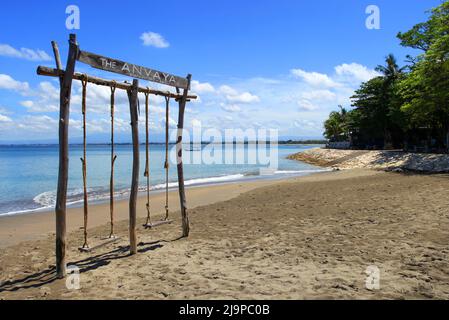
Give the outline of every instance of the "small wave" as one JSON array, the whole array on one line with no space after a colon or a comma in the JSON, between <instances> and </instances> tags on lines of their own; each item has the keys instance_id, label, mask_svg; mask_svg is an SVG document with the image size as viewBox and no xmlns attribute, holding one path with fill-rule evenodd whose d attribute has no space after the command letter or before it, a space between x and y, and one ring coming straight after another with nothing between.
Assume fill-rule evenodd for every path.
<instances>
[{"instance_id":1,"label":"small wave","mask_svg":"<svg viewBox=\"0 0 449 320\"><path fill-rule=\"evenodd\" d=\"M250 176L269 175L295 175L331 171L331 169L299 170L262 170L259 172L250 172L235 174L219 176L199 178L190 179L185 181L186 186L202 185L228 182L241 180L252 177ZM20 210L2 213L0 215L14 215L48 210L54 208L56 201L56 191L47 191L38 195L33 198L34 203L39 206L36 208ZM94 188L88 188L89 195L88 200L91 202L95 202L104 201L109 199L109 190L104 187L98 187ZM67 191L67 206L73 206L83 202L83 188L76 188ZM117 200L127 198L130 193L130 187L115 191L114 195ZM151 191L160 191L166 188L165 182L155 185L150 188ZM178 182L171 182L167 185L170 189L178 187ZM148 189L144 186L139 186L139 192L144 192Z\"/></svg>"},{"instance_id":2,"label":"small wave","mask_svg":"<svg viewBox=\"0 0 449 320\"><path fill-rule=\"evenodd\" d=\"M51 207L41 207L39 208L28 209L13 211L6 212L4 213L0 213L0 217L4 216L8 216L25 214L35 212L46 211L49 209L51 209Z\"/></svg>"},{"instance_id":3,"label":"small wave","mask_svg":"<svg viewBox=\"0 0 449 320\"><path fill-rule=\"evenodd\" d=\"M238 180L245 178L245 174L236 174L232 175L229 175L212 177L202 178L197 178L184 181L186 186L197 185L209 184L216 183L233 181ZM165 184L158 184L152 187L151 186L151 190L160 190L166 188ZM173 188L178 186L178 182L172 182L168 184L169 188ZM146 187L142 187L138 189L140 190L138 191L146 191Z\"/></svg>"},{"instance_id":4,"label":"small wave","mask_svg":"<svg viewBox=\"0 0 449 320\"><path fill-rule=\"evenodd\" d=\"M231 175L185 180L185 186L215 183L226 182L242 179L246 176L242 174L237 174ZM38 209L24 210L22 212L30 212L38 210L48 209L54 207L56 203L56 191L46 191L34 197L33 201L40 206ZM101 201L109 199L109 190L105 190L104 188L92 188L88 189L89 195L88 200L93 202L97 201ZM67 194L67 205L72 206L83 202L83 191L82 187L77 189L69 190ZM118 199L124 198L130 194L130 188L115 191L114 196ZM163 190L166 186L165 183L155 185L150 188L151 191ZM178 186L178 182L170 182L168 185L169 188L173 188ZM139 192L143 192L147 190L146 186L141 186L138 188ZM14 214L21 213L22 211L18 212L7 214Z\"/></svg>"}]
</instances>

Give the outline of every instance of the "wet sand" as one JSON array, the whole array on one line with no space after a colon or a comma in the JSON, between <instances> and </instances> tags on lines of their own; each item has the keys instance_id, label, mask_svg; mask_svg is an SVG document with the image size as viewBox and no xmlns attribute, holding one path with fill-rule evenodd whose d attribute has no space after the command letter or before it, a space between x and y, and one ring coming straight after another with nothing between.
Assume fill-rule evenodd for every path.
<instances>
[{"instance_id":1,"label":"wet sand","mask_svg":"<svg viewBox=\"0 0 449 320\"><path fill-rule=\"evenodd\" d=\"M384 299L449 298L449 202L447 195L449 179L446 175L410 175L363 170L350 170L320 174L281 181L264 181L187 189L190 206L191 236L187 239L177 239L180 234L179 212L172 213L175 223L146 231L140 226L144 216L142 212L138 230L139 242L139 254L132 256L127 255L127 221L117 222L117 233L122 236L121 240L88 254L78 252L77 248L82 242L80 209L71 209L68 239L68 262L80 268L81 290L67 290L66 281L54 279L54 240L52 235L42 236L41 231L51 232L54 225L51 214L46 218L42 216L24 226L18 221L27 217L12 217L10 221L0 220L2 242L6 235L31 232L31 240L1 248L0 269L0 299L283 299ZM89 231L94 241L108 233L108 226L104 225L108 205L92 206L92 227ZM377 266L380 271L380 290L368 290L365 285L367 266ZM120 203L116 210L125 218L127 214L127 203ZM162 213L162 195L155 195L154 201L159 203L158 211ZM173 197L172 202L178 205L177 198Z\"/></svg>"}]
</instances>

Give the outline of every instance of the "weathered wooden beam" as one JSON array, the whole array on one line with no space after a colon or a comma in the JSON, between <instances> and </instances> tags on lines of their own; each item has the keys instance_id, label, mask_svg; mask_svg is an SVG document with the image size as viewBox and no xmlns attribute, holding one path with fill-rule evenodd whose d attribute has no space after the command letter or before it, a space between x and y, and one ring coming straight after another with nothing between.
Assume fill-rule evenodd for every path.
<instances>
[{"instance_id":1,"label":"weathered wooden beam","mask_svg":"<svg viewBox=\"0 0 449 320\"><path fill-rule=\"evenodd\" d=\"M178 127L176 147L177 149L177 162L178 184L180 201L182 222L182 237L188 237L190 229L189 222L185 192L185 187L183 170L182 149L183 151L182 140L183 136L184 120L185 108L187 100L188 94L188 89L184 89L182 97L178 102L179 103L178 120ZM190 86L191 75L189 74L187 77Z\"/></svg>"},{"instance_id":2,"label":"weathered wooden beam","mask_svg":"<svg viewBox=\"0 0 449 320\"><path fill-rule=\"evenodd\" d=\"M130 84L121 82L117 82L110 80L88 75L88 82L91 83L102 86L106 86L110 87L115 85L117 89L128 90L133 86ZM144 87L139 87L138 92L151 94L155 95L168 97L172 98L176 100L180 100L183 96L180 94L175 94L168 91L157 90ZM37 71L38 75L54 77L59 77L64 75L65 71L63 70L59 71L56 69L43 66L38 66ZM73 76L73 79L81 81L85 75L76 71ZM197 99L197 95L187 95L187 101Z\"/></svg>"},{"instance_id":3,"label":"weathered wooden beam","mask_svg":"<svg viewBox=\"0 0 449 320\"><path fill-rule=\"evenodd\" d=\"M59 50L58 43L57 45L56 41L51 41L51 43L54 55L56 67L58 71L62 71L62 65ZM59 76L60 89L61 89L63 80L63 76Z\"/></svg>"},{"instance_id":4,"label":"weathered wooden beam","mask_svg":"<svg viewBox=\"0 0 449 320\"><path fill-rule=\"evenodd\" d=\"M69 41L69 50L66 71L62 79L60 95L59 139L59 165L58 180L56 204L55 208L56 220L56 271L59 278L65 277L66 273L66 207L69 164L69 155L68 136L69 126L70 104L72 82L78 50L78 46L75 34L71 34Z\"/></svg>"},{"instance_id":5,"label":"weathered wooden beam","mask_svg":"<svg viewBox=\"0 0 449 320\"><path fill-rule=\"evenodd\" d=\"M137 202L139 178L139 147L138 124L138 80L134 78L132 86L128 91L128 95L130 108L130 113L132 133L133 153L133 158L132 179L130 196L129 203L129 226L130 248L130 255L137 254L136 220L137 214Z\"/></svg>"},{"instance_id":6,"label":"weathered wooden beam","mask_svg":"<svg viewBox=\"0 0 449 320\"><path fill-rule=\"evenodd\" d=\"M185 78L180 77L168 73L155 70L149 68L118 60L85 51L79 51L78 60L89 65L94 68L107 71L125 75L131 77L155 82L174 87L177 87L185 89L189 89L190 82Z\"/></svg>"},{"instance_id":7,"label":"weathered wooden beam","mask_svg":"<svg viewBox=\"0 0 449 320\"><path fill-rule=\"evenodd\" d=\"M52 46L55 59L57 69L60 70L62 70L62 64L60 59L59 48L56 42L57 41L51 41Z\"/></svg>"}]
</instances>

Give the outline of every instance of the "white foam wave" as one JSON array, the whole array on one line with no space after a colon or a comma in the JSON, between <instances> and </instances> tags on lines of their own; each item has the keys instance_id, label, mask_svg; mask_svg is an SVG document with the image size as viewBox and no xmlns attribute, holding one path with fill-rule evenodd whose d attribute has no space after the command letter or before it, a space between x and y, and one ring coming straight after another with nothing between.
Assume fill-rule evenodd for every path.
<instances>
[{"instance_id":1,"label":"white foam wave","mask_svg":"<svg viewBox=\"0 0 449 320\"><path fill-rule=\"evenodd\" d=\"M55 207L56 199L56 191L46 191L34 197L34 202L40 206L39 208L3 213L0 215L13 215L48 210ZM241 180L250 176L243 174L234 174L230 175L227 175L192 179L184 181L186 186L202 185L209 184L222 183ZM83 188L68 190L67 199L67 205L72 206L83 202ZM289 175L311 173L330 171L332 169L318 169L314 170L270 170L270 174L279 175ZM89 201L103 201L109 199L109 192L104 189L99 189L89 188ZM117 199L129 197L130 188L117 191L114 195ZM165 189L165 182L151 187L150 191L157 191ZM171 189L178 186L178 182L170 182L167 186ZM138 190L142 192L146 191L146 187L140 186Z\"/></svg>"}]
</instances>

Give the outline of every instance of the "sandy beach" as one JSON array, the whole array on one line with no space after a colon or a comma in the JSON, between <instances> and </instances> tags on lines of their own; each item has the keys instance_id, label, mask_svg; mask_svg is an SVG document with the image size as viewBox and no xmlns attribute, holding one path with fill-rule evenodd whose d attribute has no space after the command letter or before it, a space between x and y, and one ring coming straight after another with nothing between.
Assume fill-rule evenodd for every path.
<instances>
[{"instance_id":1,"label":"sandy beach","mask_svg":"<svg viewBox=\"0 0 449 320\"><path fill-rule=\"evenodd\" d=\"M448 250L449 236L449 218L446 191L449 187L447 175L414 175L355 169L335 172L323 173L281 181L262 181L193 188L188 189L191 225L191 236L187 239L176 239L180 234L179 212L172 212L175 223L146 231L139 225L139 254L129 257L127 250L127 220L117 222L117 232L121 240L90 253L79 253L77 249L82 240L80 209L72 209L69 214L68 261L80 268L80 290L67 290L65 280L54 279L53 213L2 218L0 222L2 243L9 243L1 248L0 271L0 299L281 299L384 299L449 298ZM89 231L94 241L107 234L108 226L104 224L108 206L100 205L91 207L92 227ZM380 290L368 290L365 286L367 266L377 266L380 271ZM121 218L126 218L127 202L116 205ZM154 195L153 203L159 203L155 211L162 212L162 195ZM173 193L172 203L177 203ZM142 211L140 223L145 215Z\"/></svg>"}]
</instances>

